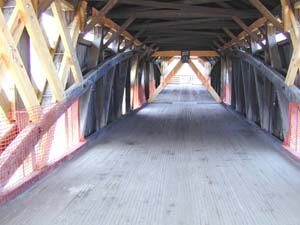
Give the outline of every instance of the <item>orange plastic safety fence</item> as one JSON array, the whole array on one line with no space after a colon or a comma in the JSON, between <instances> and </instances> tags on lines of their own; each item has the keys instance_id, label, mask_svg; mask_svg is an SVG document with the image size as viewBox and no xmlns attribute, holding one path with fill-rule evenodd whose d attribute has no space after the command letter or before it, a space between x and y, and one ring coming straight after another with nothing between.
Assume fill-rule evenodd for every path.
<instances>
[{"instance_id":1,"label":"orange plastic safety fence","mask_svg":"<svg viewBox=\"0 0 300 225\"><path fill-rule=\"evenodd\" d=\"M155 86L155 80L151 80L149 83L149 96L151 96L154 92L156 87Z\"/></svg>"},{"instance_id":2,"label":"orange plastic safety fence","mask_svg":"<svg viewBox=\"0 0 300 225\"><path fill-rule=\"evenodd\" d=\"M65 103L64 107L60 107L56 104L44 107L38 107L28 111L24 110L15 112L0 116L0 204L7 201L10 194L34 177L74 151L80 142L79 107L79 99L72 104ZM62 115L56 118L55 115ZM61 112L56 112L61 109Z\"/></svg>"},{"instance_id":3,"label":"orange plastic safety fence","mask_svg":"<svg viewBox=\"0 0 300 225\"><path fill-rule=\"evenodd\" d=\"M223 91L223 102L228 105L231 105L232 99L232 89L230 84L226 84L225 86L224 84Z\"/></svg>"},{"instance_id":4,"label":"orange plastic safety fence","mask_svg":"<svg viewBox=\"0 0 300 225\"><path fill-rule=\"evenodd\" d=\"M300 156L300 103L295 103L293 102L289 104L289 111L290 109L289 116L290 121L289 124L289 131L284 141L284 146L290 151L297 156Z\"/></svg>"}]
</instances>

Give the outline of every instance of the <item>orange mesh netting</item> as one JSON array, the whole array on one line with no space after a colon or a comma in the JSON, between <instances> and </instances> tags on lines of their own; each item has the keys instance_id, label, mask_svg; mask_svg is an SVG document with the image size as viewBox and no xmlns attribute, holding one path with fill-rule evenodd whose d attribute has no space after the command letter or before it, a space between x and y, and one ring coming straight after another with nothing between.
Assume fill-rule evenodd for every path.
<instances>
[{"instance_id":1,"label":"orange mesh netting","mask_svg":"<svg viewBox=\"0 0 300 225\"><path fill-rule=\"evenodd\" d=\"M290 103L289 106L289 116L290 120L289 125L289 131L284 141L284 146L288 148L289 151L298 156L300 156L300 103Z\"/></svg>"},{"instance_id":2,"label":"orange mesh netting","mask_svg":"<svg viewBox=\"0 0 300 225\"><path fill-rule=\"evenodd\" d=\"M230 84L226 84L225 86L224 84L223 93L223 102L228 105L231 105L232 97L231 86Z\"/></svg>"},{"instance_id":3,"label":"orange mesh netting","mask_svg":"<svg viewBox=\"0 0 300 225\"><path fill-rule=\"evenodd\" d=\"M0 204L5 202L22 190L22 186L34 182L32 178L37 178L41 173L46 171L61 160L74 151L83 143L80 139L79 112L79 100L74 102L61 104L60 103L49 106L36 108L29 111L18 111L0 116Z\"/></svg>"}]
</instances>

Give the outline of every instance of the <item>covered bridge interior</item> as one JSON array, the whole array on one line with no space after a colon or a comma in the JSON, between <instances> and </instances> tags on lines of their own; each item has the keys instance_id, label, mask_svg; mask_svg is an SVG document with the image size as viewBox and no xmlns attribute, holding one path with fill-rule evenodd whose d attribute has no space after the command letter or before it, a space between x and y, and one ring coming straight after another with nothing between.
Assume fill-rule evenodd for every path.
<instances>
[{"instance_id":1,"label":"covered bridge interior","mask_svg":"<svg viewBox=\"0 0 300 225\"><path fill-rule=\"evenodd\" d=\"M300 0L127 0L0 0L0 211L0 224L11 225L51 224L140 225L300 225L300 186L300 77Z\"/></svg>"}]
</instances>

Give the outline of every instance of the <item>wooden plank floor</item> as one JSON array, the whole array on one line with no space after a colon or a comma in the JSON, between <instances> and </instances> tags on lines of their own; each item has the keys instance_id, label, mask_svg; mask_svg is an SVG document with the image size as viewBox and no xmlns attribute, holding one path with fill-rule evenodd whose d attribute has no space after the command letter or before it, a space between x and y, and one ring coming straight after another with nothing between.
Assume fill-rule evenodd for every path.
<instances>
[{"instance_id":1,"label":"wooden plank floor","mask_svg":"<svg viewBox=\"0 0 300 225\"><path fill-rule=\"evenodd\" d=\"M156 102L146 107L138 113L114 125L107 134L90 149L62 166L15 200L0 208L0 224L11 225L49 225L62 224L77 225L81 224L94 225L300 225L300 171L298 166L278 150L272 140L255 127L243 122L220 105L216 104L204 89L196 86L168 86L158 98Z\"/></svg>"}]
</instances>

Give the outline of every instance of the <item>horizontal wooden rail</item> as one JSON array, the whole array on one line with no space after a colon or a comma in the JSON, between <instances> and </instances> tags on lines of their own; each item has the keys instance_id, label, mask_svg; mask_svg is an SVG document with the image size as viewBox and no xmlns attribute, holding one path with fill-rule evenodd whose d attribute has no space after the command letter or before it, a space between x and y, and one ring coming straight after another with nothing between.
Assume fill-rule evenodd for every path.
<instances>
[{"instance_id":1,"label":"horizontal wooden rail","mask_svg":"<svg viewBox=\"0 0 300 225\"><path fill-rule=\"evenodd\" d=\"M215 51L190 51L190 56L207 57L216 57L220 55ZM158 57L166 57L181 56L181 51L157 51L151 56Z\"/></svg>"}]
</instances>

